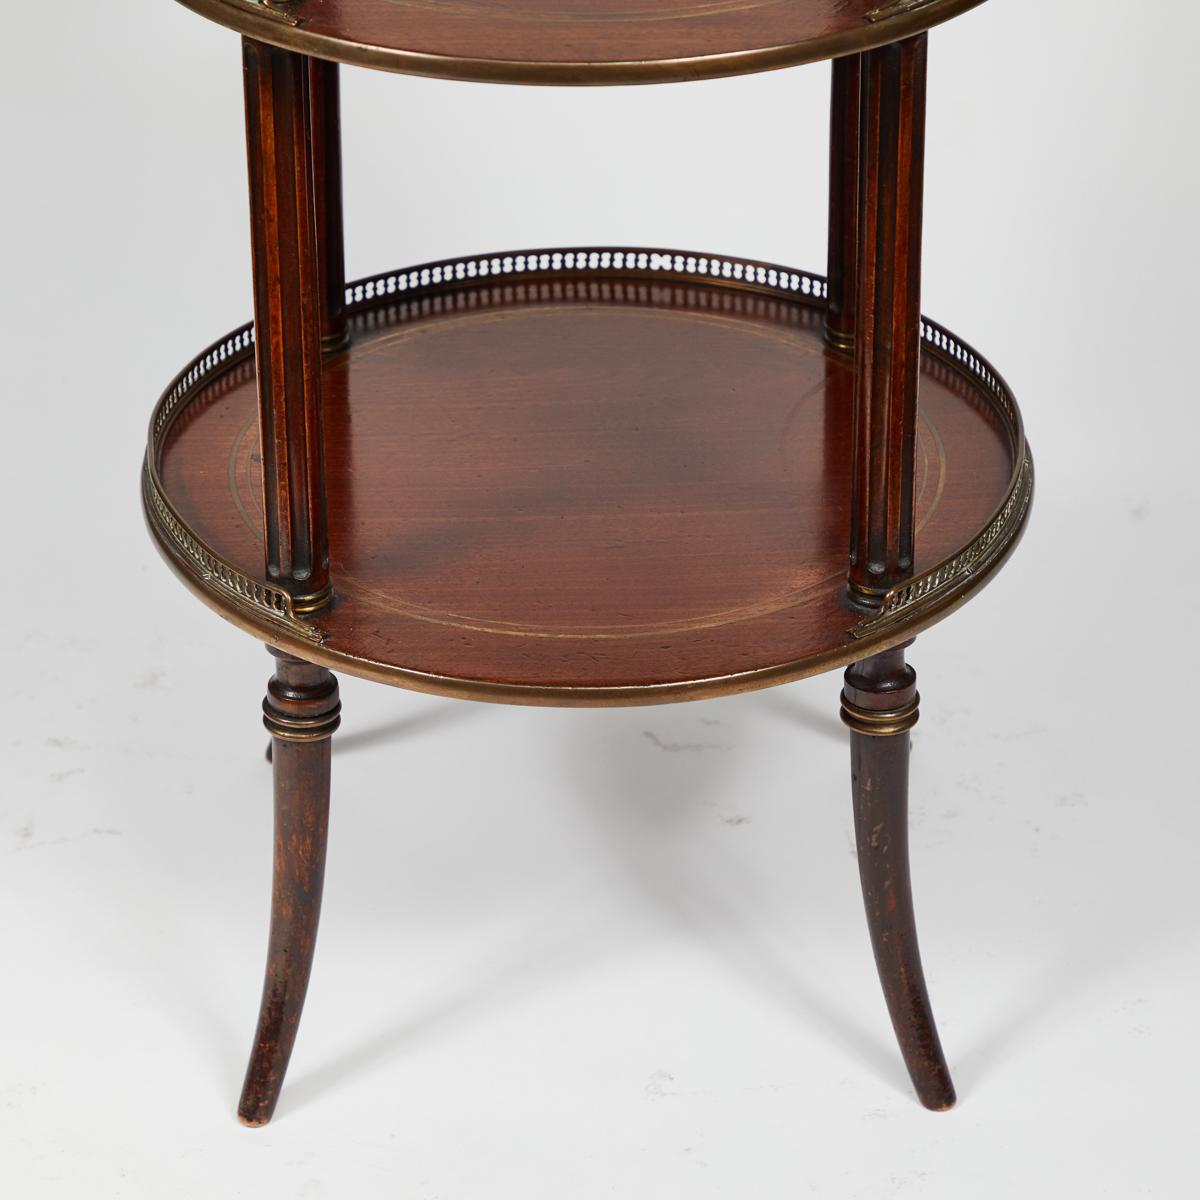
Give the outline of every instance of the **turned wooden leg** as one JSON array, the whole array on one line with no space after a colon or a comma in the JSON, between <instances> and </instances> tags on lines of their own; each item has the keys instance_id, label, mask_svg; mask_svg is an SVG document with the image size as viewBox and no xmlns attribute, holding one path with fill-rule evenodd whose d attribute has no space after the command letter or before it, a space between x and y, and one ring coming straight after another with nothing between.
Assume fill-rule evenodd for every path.
<instances>
[{"instance_id":1,"label":"turned wooden leg","mask_svg":"<svg viewBox=\"0 0 1200 1200\"><path fill-rule=\"evenodd\" d=\"M865 906L878 972L901 1052L921 1103L934 1111L952 1108L956 1097L933 1018L919 954L912 899L908 847L908 790L910 731L919 716L915 672L905 663L903 646L855 664L846 672L841 717L851 730L852 779L857 851Z\"/></svg>"},{"instance_id":2,"label":"turned wooden leg","mask_svg":"<svg viewBox=\"0 0 1200 1200\"><path fill-rule=\"evenodd\" d=\"M310 976L320 911L325 866L330 782L330 738L341 720L337 681L329 671L273 649L278 663L263 704L265 725L272 735L275 815L273 893L267 966L255 1040L238 1109L239 1118L248 1126L266 1125L274 1112L292 1051Z\"/></svg>"}]
</instances>

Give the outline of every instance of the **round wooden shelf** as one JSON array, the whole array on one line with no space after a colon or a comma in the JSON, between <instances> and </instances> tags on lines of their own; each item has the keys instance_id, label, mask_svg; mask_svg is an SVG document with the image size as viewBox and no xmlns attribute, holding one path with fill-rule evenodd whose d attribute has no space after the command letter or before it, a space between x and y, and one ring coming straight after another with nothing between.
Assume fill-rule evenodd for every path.
<instances>
[{"instance_id":1,"label":"round wooden shelf","mask_svg":"<svg viewBox=\"0 0 1200 1200\"><path fill-rule=\"evenodd\" d=\"M466 80L576 85L662 82L750 73L860 52L909 37L976 6L983 0L272 0L181 0L188 8L251 37L317 57L413 74Z\"/></svg>"},{"instance_id":2,"label":"round wooden shelf","mask_svg":"<svg viewBox=\"0 0 1200 1200\"><path fill-rule=\"evenodd\" d=\"M562 250L459 260L391 274L349 286L352 343L323 363L331 558L336 604L308 621L293 615L286 595L263 580L262 505L252 334L246 326L202 355L172 385L154 413L144 483L147 515L158 544L177 571L206 602L263 640L335 669L431 692L515 702L558 704L644 703L746 690L846 664L911 637L976 591L1008 554L1024 524L1033 477L1015 403L987 363L935 324L924 322L917 460L918 559L914 581L890 593L882 613L869 616L848 607L844 588L849 530L853 360L822 341L824 283L819 277L743 260L654 251Z\"/></svg>"}]
</instances>

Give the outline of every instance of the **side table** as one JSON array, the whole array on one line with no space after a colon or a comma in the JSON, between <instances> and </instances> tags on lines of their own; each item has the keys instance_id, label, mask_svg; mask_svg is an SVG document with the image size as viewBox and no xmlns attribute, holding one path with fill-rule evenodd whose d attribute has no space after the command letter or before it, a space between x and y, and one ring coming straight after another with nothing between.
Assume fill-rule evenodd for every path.
<instances>
[{"instance_id":1,"label":"side table","mask_svg":"<svg viewBox=\"0 0 1200 1200\"><path fill-rule=\"evenodd\" d=\"M955 1097L926 994L914 923L907 850L908 734L918 718L918 693L904 653L913 638L978 592L1013 550L1027 519L1034 479L1019 412L1008 386L980 354L919 311L927 30L981 0L181 0L243 36L255 318L199 354L167 388L152 416L141 486L149 528L168 565L208 606L268 645L277 662L263 707L272 747L275 800L274 892L264 998L238 1115L250 1126L267 1123L279 1097L308 984L321 900L330 786L330 739L341 719L334 669L414 690L468 699L531 705L635 705L730 695L846 667L841 713L849 729L859 867L875 958L901 1051L922 1104L945 1110ZM345 283L343 262L338 63L463 80L568 85L667 82L757 71L833 58L828 276L708 253L617 247L538 249L440 261Z\"/></svg>"}]
</instances>

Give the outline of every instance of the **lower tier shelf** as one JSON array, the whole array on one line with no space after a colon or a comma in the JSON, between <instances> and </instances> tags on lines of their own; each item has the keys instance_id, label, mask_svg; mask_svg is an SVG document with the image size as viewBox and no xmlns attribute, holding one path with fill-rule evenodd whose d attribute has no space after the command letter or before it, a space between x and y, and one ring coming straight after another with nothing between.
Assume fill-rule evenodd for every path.
<instances>
[{"instance_id":1,"label":"lower tier shelf","mask_svg":"<svg viewBox=\"0 0 1200 1200\"><path fill-rule=\"evenodd\" d=\"M976 592L1012 550L1024 525L1032 492L1032 470L1015 401L989 364L938 326L924 322L916 473L917 557L915 578L889 594L881 613L866 616L846 603L853 383L852 360L823 342L824 283L819 277L750 261L653 251L558 250L445 262L350 285L351 343L323 365L333 607L305 620L293 614L287 595L264 579L261 476L252 330L245 326L206 352L179 376L155 409L142 484L148 523L167 560L202 600L261 639L330 668L424 691L504 702L579 705L648 703L749 690L841 666L914 636Z\"/></svg>"}]
</instances>

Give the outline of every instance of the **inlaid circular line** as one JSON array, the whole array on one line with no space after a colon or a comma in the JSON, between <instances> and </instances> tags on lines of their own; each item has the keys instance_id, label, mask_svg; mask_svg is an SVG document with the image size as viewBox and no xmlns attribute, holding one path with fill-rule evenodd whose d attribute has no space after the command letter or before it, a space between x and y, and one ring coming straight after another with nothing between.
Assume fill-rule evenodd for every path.
<instances>
[{"instance_id":1,"label":"inlaid circular line","mask_svg":"<svg viewBox=\"0 0 1200 1200\"><path fill-rule=\"evenodd\" d=\"M321 641L330 635L317 624L294 617L287 594L261 579L261 493L255 411L228 431L237 445L235 505L258 546L237 535L223 552L205 541L172 506L159 475L165 447L174 430L234 381L234 390L246 390L230 374L253 369L251 326L243 325L199 354L173 380L154 407L143 475L143 504L153 535L173 568L206 603L258 637L312 656L314 662L423 691L516 702L581 704L640 703L681 695L716 695L813 673L927 627L980 588L1009 554L1024 525L1032 489L1032 470L1018 407L1005 382L988 361L946 329L922 317L922 360L935 388L943 385L942 371L967 383L970 395L956 396L1006 435L1015 459L1005 496L971 540L891 591L881 615L860 620L847 631L852 640L769 667L722 671L700 678L646 685L487 683L470 675L440 674L364 657ZM626 270L652 290L660 282L706 285L758 294L820 310L826 285L820 277L765 263L685 252L583 248L528 251L431 263L361 279L347 286L347 302L368 346L375 328L388 337L393 305L419 304L416 321L439 316L458 291L490 276L520 292L525 279L560 271L605 281L611 268ZM931 511L938 506L947 481L940 435L919 406L917 489L922 496L934 487ZM355 582L336 566L354 619L371 620L374 598L355 594ZM829 573L832 586L826 602L837 605L843 572ZM786 631L788 611L765 626L776 632ZM787 329L776 314L758 313L758 317ZM412 613L412 620L448 623L443 619ZM495 630L499 633L536 638L537 634ZM597 642L593 652L599 662L605 642ZM573 654L587 650L562 643ZM429 637L410 625L414 637Z\"/></svg>"},{"instance_id":2,"label":"inlaid circular line","mask_svg":"<svg viewBox=\"0 0 1200 1200\"><path fill-rule=\"evenodd\" d=\"M840 569L764 601L706 613L691 620L643 624L637 627L598 625L572 629L550 630L473 614L452 612L380 592L343 568L335 568L335 587L365 604L415 620L464 630L501 636L563 640L623 640L702 631L795 609L828 593L829 586L845 573ZM374 338L356 351L360 361L399 341L466 323L493 324L522 317L534 311L592 311L619 312L622 306L583 301L564 310L538 303L499 310L448 314L433 321L421 318ZM936 462L934 493L930 506L921 512L917 526L918 534L935 514L946 485L947 464L943 440L932 421L920 411L917 448L918 506L926 495ZM243 464L247 497L233 496L240 515L258 539L263 537L261 522L254 517L261 481L255 481L253 453L257 445L256 418L252 415L235 440L231 459ZM767 328L723 314L683 312L651 308L658 317L691 323L699 319L713 324L733 327L744 334L796 346L797 338L785 324ZM818 384L797 403L824 393ZM231 482L236 472L231 460Z\"/></svg>"},{"instance_id":3,"label":"inlaid circular line","mask_svg":"<svg viewBox=\"0 0 1200 1200\"><path fill-rule=\"evenodd\" d=\"M393 5L449 17L518 21L547 25L591 24L628 22L657 23L700 18L779 7L795 0L713 0L668 12L655 8L642 7L599 13L587 10L586 3L579 12L568 13L510 7L501 9L493 5L474 4L461 0L443 3L438 0L387 0Z\"/></svg>"},{"instance_id":4,"label":"inlaid circular line","mask_svg":"<svg viewBox=\"0 0 1200 1200\"><path fill-rule=\"evenodd\" d=\"M351 584L347 591L357 599L380 609L416 620L474 632L504 636L556 640L624 640L703 631L792 610L828 595L829 585L843 578L846 571L839 569L797 588L756 604L715 611L689 621L655 624L647 623L635 628L599 625L571 630L554 630L445 611L387 595L368 586L357 576L342 569L334 569L335 586ZM917 526L918 534L934 515L945 487L946 463L941 437L923 412L919 418L923 432L929 432L936 451L931 457L926 446L918 442L922 485L916 501L923 499L929 475L930 458L936 459L938 466L934 503L922 515Z\"/></svg>"}]
</instances>

